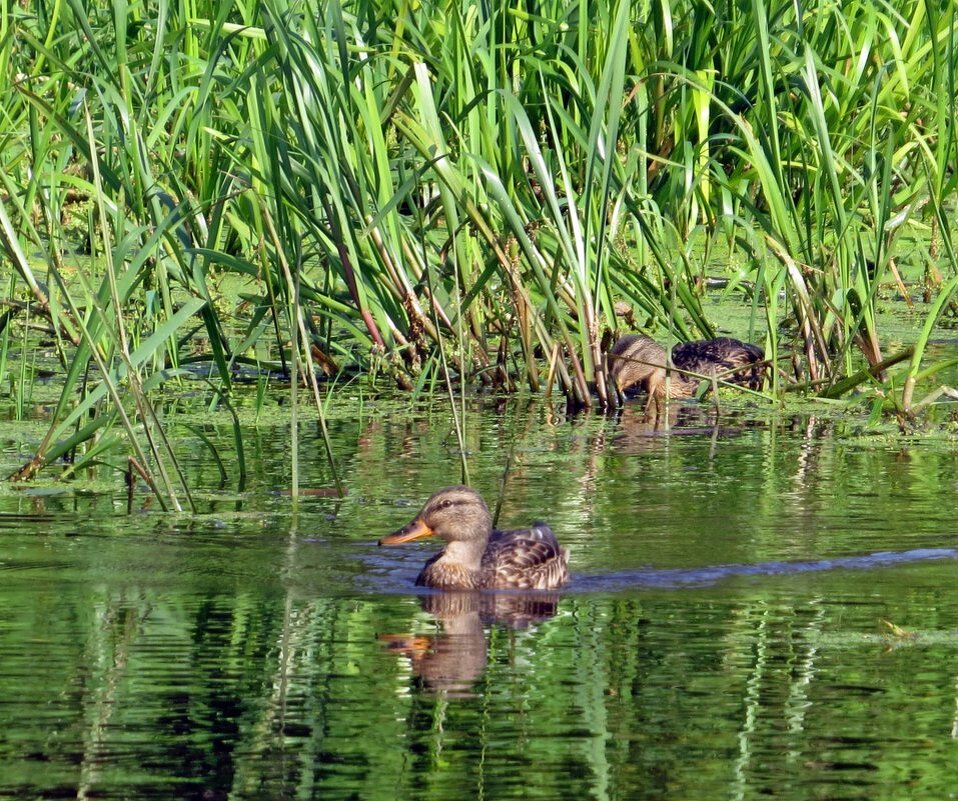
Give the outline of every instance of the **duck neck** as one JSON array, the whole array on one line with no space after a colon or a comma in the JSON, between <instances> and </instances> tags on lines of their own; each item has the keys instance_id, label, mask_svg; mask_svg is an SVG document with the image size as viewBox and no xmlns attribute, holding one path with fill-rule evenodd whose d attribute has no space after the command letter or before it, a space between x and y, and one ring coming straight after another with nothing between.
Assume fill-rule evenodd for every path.
<instances>
[{"instance_id":1,"label":"duck neck","mask_svg":"<svg viewBox=\"0 0 958 801\"><path fill-rule=\"evenodd\" d=\"M480 539L466 540L457 540L448 542L443 550L439 561L456 564L470 571L477 572L480 568L483 555L487 546L488 538L484 537Z\"/></svg>"}]
</instances>

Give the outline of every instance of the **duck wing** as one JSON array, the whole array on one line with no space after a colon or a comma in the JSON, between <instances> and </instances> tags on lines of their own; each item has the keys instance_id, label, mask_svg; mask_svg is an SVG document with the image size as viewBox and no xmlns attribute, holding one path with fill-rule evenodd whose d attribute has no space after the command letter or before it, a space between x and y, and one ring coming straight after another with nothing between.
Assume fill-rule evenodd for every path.
<instances>
[{"instance_id":1,"label":"duck wing","mask_svg":"<svg viewBox=\"0 0 958 801\"><path fill-rule=\"evenodd\" d=\"M493 532L482 558L481 569L483 576L483 586L494 588L537 589L555 589L568 580L568 551L560 546L553 532L547 524L537 523L530 529Z\"/></svg>"},{"instance_id":2,"label":"duck wing","mask_svg":"<svg viewBox=\"0 0 958 801\"><path fill-rule=\"evenodd\" d=\"M672 351L673 364L680 369L704 375L722 375L723 379L736 383L757 387L761 382L762 367L760 363L764 360L764 352L760 347L731 338L723 337L718 339L687 342L674 347Z\"/></svg>"}]
</instances>

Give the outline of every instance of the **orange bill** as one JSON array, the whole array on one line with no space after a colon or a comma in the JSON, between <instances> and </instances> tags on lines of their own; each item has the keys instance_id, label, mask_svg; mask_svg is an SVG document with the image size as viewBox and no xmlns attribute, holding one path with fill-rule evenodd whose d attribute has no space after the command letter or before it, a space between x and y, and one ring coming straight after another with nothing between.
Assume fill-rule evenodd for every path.
<instances>
[{"instance_id":1,"label":"orange bill","mask_svg":"<svg viewBox=\"0 0 958 801\"><path fill-rule=\"evenodd\" d=\"M434 535L434 531L421 520L417 518L401 529L379 540L379 545L395 545Z\"/></svg>"}]
</instances>

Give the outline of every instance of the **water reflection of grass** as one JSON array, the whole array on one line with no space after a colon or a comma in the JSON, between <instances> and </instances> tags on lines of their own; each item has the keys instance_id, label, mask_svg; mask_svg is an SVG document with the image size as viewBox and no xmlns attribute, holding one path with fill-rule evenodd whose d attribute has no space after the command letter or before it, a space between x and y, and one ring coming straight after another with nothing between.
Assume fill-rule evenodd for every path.
<instances>
[{"instance_id":1,"label":"water reflection of grass","mask_svg":"<svg viewBox=\"0 0 958 801\"><path fill-rule=\"evenodd\" d=\"M496 797L744 797L873 796L878 785L894 793L906 775L909 797L946 798L954 774L954 562L930 561L876 568L735 576L706 585L566 592L533 615L521 610L520 627L471 610L426 605L410 586L429 549L383 564L374 540L400 523L455 469L448 406L437 402L431 408L339 407L328 422L349 495L345 498L307 497L292 514L289 499L271 491L289 475L284 419L243 432L250 450L246 491L216 490L218 477L196 440L174 437L202 512L196 515L132 514L112 494L1 495L3 617L0 626L0 680L10 721L1 745L0 793L61 796L81 772L87 795L216 795L451 799L495 792ZM708 409L694 404L686 433L656 435L654 449L629 451L618 440L629 420L565 414L564 406L515 402L470 407L469 441L477 487L503 498L503 520L547 519L571 548L574 577L623 570L811 560L939 544L953 546L954 447L922 440L850 437L848 415L727 420L714 441L708 432ZM330 480L321 453L304 460L304 483L319 487ZM223 412L207 435L229 442L229 416ZM914 636L887 637L880 625L885 618ZM516 454L504 487L500 483L505 450Z\"/></svg>"}]
</instances>

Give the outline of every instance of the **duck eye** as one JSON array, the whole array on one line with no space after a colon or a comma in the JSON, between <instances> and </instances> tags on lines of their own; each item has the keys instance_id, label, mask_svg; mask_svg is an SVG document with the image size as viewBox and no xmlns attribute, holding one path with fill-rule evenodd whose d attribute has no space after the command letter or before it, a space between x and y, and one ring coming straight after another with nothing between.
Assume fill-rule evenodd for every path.
<instances>
[{"instance_id":1,"label":"duck eye","mask_svg":"<svg viewBox=\"0 0 958 801\"><path fill-rule=\"evenodd\" d=\"M453 504L452 499L444 499L439 503L440 508L445 509L450 508Z\"/></svg>"}]
</instances>

